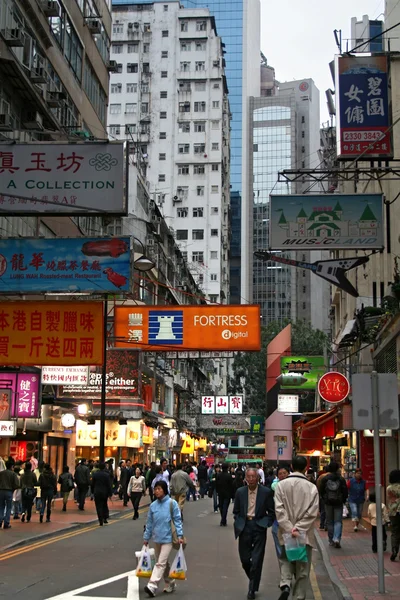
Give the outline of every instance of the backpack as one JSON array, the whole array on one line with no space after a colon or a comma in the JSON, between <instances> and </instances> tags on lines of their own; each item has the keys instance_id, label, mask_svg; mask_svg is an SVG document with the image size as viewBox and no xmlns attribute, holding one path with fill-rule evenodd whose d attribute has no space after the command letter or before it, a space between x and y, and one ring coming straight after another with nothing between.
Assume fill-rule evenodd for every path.
<instances>
[{"instance_id":1,"label":"backpack","mask_svg":"<svg viewBox=\"0 0 400 600\"><path fill-rule=\"evenodd\" d=\"M341 482L339 478L335 479L328 479L326 482L326 486L325 497L327 505L339 505L343 503L342 493L341 486Z\"/></svg>"}]
</instances>

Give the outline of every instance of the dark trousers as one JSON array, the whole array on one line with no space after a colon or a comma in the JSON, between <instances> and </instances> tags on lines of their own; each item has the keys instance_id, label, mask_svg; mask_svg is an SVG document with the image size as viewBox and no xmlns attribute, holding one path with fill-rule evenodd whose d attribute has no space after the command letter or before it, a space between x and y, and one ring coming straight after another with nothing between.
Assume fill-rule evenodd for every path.
<instances>
[{"instance_id":1,"label":"dark trousers","mask_svg":"<svg viewBox=\"0 0 400 600\"><path fill-rule=\"evenodd\" d=\"M153 489L150 484L148 491L150 498L151 502L153 502L154 498L154 494Z\"/></svg>"},{"instance_id":2,"label":"dark trousers","mask_svg":"<svg viewBox=\"0 0 400 600\"><path fill-rule=\"evenodd\" d=\"M219 508L221 516L221 524L226 526L227 522L227 515L231 499L230 498L226 498L219 496L218 498L219 504Z\"/></svg>"},{"instance_id":3,"label":"dark trousers","mask_svg":"<svg viewBox=\"0 0 400 600\"><path fill-rule=\"evenodd\" d=\"M398 554L400 549L400 512L395 515L390 517L391 527L391 542L392 552Z\"/></svg>"},{"instance_id":4,"label":"dark trousers","mask_svg":"<svg viewBox=\"0 0 400 600\"><path fill-rule=\"evenodd\" d=\"M376 526L372 526L372 532L371 530L372 536L372 548L373 552L377 552L377 528ZM384 524L382 527L383 540L383 544L384 550L386 549L387 539L387 534L386 529Z\"/></svg>"},{"instance_id":5,"label":"dark trousers","mask_svg":"<svg viewBox=\"0 0 400 600\"><path fill-rule=\"evenodd\" d=\"M128 488L129 480L123 487L123 504L126 505L127 505L129 501L129 497L127 492Z\"/></svg>"},{"instance_id":6,"label":"dark trousers","mask_svg":"<svg viewBox=\"0 0 400 600\"><path fill-rule=\"evenodd\" d=\"M22 504L22 512L26 514L26 517L27 521L30 521L32 513L32 508L34 500L34 498L26 496L22 490L21 498Z\"/></svg>"},{"instance_id":7,"label":"dark trousers","mask_svg":"<svg viewBox=\"0 0 400 600\"><path fill-rule=\"evenodd\" d=\"M79 509L83 510L85 503L85 499L87 495L89 489L89 485L78 485L78 501Z\"/></svg>"},{"instance_id":8,"label":"dark trousers","mask_svg":"<svg viewBox=\"0 0 400 600\"><path fill-rule=\"evenodd\" d=\"M239 537L239 556L244 570L249 579L249 591L257 592L259 588L265 551L267 532L265 528L260 527L256 524L255 520L247 521L243 530Z\"/></svg>"},{"instance_id":9,"label":"dark trousers","mask_svg":"<svg viewBox=\"0 0 400 600\"><path fill-rule=\"evenodd\" d=\"M108 503L107 502L108 499L106 495L102 494L94 494L94 498L97 514L99 521L99 523L103 523L104 521L108 519L109 515Z\"/></svg>"},{"instance_id":10,"label":"dark trousers","mask_svg":"<svg viewBox=\"0 0 400 600\"><path fill-rule=\"evenodd\" d=\"M325 504L321 497L319 502L320 520L320 529L324 529L326 525L326 515Z\"/></svg>"},{"instance_id":11,"label":"dark trousers","mask_svg":"<svg viewBox=\"0 0 400 600\"><path fill-rule=\"evenodd\" d=\"M41 489L41 502L40 515L43 516L45 511L45 509L47 509L46 516L47 519L50 519L51 513L51 504L54 496L54 492L51 488L51 490L47 490Z\"/></svg>"},{"instance_id":12,"label":"dark trousers","mask_svg":"<svg viewBox=\"0 0 400 600\"><path fill-rule=\"evenodd\" d=\"M142 492L132 492L131 495L131 500L134 510L134 516L135 518L139 518L139 509L140 501L142 496Z\"/></svg>"},{"instance_id":13,"label":"dark trousers","mask_svg":"<svg viewBox=\"0 0 400 600\"><path fill-rule=\"evenodd\" d=\"M199 491L201 498L205 498L204 497L207 492L208 487L208 483L207 480L199 480L200 491L199 489Z\"/></svg>"}]
</instances>

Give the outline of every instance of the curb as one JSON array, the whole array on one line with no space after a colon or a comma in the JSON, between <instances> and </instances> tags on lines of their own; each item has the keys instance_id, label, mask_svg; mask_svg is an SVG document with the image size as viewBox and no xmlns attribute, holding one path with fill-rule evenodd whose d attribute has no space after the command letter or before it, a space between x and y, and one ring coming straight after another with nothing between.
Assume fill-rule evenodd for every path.
<instances>
[{"instance_id":1,"label":"curb","mask_svg":"<svg viewBox=\"0 0 400 600\"><path fill-rule=\"evenodd\" d=\"M345 585L338 577L335 570L331 564L329 556L319 532L315 528L314 532L315 538L318 548L323 560L324 564L337 595L340 600L353 600L351 595L349 591Z\"/></svg>"}]
</instances>

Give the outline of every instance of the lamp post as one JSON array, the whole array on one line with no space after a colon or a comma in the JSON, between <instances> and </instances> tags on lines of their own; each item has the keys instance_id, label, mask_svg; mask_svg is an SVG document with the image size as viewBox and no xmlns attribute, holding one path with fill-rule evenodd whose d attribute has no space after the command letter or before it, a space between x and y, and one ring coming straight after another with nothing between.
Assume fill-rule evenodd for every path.
<instances>
[{"instance_id":1,"label":"lamp post","mask_svg":"<svg viewBox=\"0 0 400 600\"><path fill-rule=\"evenodd\" d=\"M103 353L102 376L101 394L100 417L100 423L99 458L100 462L104 462L105 456L105 432L106 410L106 387L107 365L107 345L108 309L108 301L106 295L103 304ZM151 271L156 265L152 260L145 255L145 251L143 243L138 238L131 236L137 242L142 246L142 254L133 262L133 268L141 272Z\"/></svg>"}]
</instances>

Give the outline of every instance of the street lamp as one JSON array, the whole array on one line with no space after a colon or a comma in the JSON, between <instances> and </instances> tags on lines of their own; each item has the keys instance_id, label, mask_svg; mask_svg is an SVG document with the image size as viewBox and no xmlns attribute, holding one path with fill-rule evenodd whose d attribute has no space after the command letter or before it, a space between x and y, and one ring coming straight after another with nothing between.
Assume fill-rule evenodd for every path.
<instances>
[{"instance_id":1,"label":"street lamp","mask_svg":"<svg viewBox=\"0 0 400 600\"><path fill-rule=\"evenodd\" d=\"M134 269L135 269L141 272L151 271L156 265L153 260L150 259L145 253L145 249L143 244L138 238L134 237L134 240L141 246L142 250L141 249L142 254L136 259L134 259Z\"/></svg>"}]
</instances>

